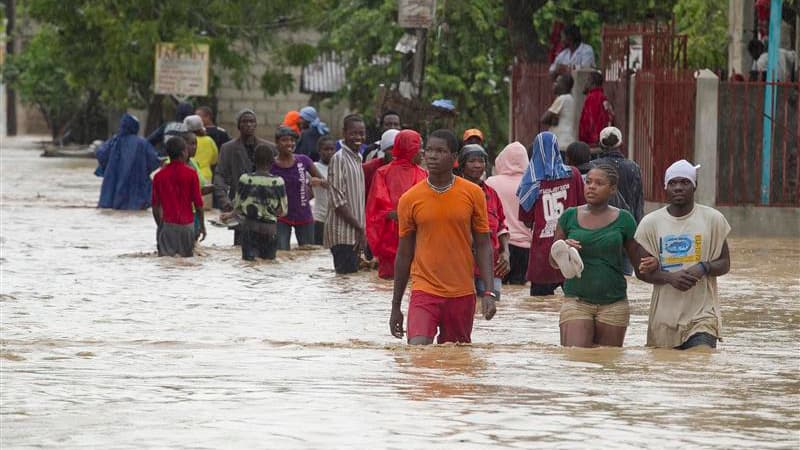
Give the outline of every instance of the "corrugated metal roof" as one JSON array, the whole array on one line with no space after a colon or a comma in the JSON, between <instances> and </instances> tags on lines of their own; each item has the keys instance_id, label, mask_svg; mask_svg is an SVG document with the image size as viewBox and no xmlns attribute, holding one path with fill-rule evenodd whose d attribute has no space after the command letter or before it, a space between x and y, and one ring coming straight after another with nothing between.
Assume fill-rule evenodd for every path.
<instances>
[{"instance_id":1,"label":"corrugated metal roof","mask_svg":"<svg viewBox=\"0 0 800 450\"><path fill-rule=\"evenodd\" d=\"M314 62L302 68L300 92L315 93L332 93L336 92L343 87L346 79L345 67L335 55L327 54L319 56Z\"/></svg>"}]
</instances>

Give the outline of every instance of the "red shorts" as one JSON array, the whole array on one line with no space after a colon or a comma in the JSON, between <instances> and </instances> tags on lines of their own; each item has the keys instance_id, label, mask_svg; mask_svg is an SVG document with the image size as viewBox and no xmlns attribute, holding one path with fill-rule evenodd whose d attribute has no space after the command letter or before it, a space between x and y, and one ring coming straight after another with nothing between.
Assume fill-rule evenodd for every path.
<instances>
[{"instance_id":1,"label":"red shorts","mask_svg":"<svg viewBox=\"0 0 800 450\"><path fill-rule=\"evenodd\" d=\"M423 336L433 339L439 329L437 342L441 344L446 342L471 343L471 334L476 306L476 296L472 294L460 297L441 297L416 290L411 293L410 303L408 311L407 334L409 341L414 337Z\"/></svg>"}]
</instances>

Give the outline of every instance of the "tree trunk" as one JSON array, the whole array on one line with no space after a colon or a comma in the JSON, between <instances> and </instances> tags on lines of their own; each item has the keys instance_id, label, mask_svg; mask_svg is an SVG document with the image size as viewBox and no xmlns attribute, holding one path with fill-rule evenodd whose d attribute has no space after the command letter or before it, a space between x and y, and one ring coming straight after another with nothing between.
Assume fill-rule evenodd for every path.
<instances>
[{"instance_id":1,"label":"tree trunk","mask_svg":"<svg viewBox=\"0 0 800 450\"><path fill-rule=\"evenodd\" d=\"M163 104L164 96L160 94L156 94L149 100L147 112L147 118L144 135L145 137L149 135L160 126L163 121Z\"/></svg>"},{"instance_id":2,"label":"tree trunk","mask_svg":"<svg viewBox=\"0 0 800 450\"><path fill-rule=\"evenodd\" d=\"M512 53L519 62L547 62L548 47L539 43L539 38L533 26L533 14L548 2L547 0L504 0L504 22L509 31Z\"/></svg>"}]
</instances>

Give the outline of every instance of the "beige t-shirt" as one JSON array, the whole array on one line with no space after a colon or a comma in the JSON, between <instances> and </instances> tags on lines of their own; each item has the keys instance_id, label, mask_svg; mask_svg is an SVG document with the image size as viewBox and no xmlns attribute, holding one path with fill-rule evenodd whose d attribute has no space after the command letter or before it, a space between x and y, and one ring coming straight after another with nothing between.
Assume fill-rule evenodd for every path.
<instances>
[{"instance_id":1,"label":"beige t-shirt","mask_svg":"<svg viewBox=\"0 0 800 450\"><path fill-rule=\"evenodd\" d=\"M707 206L695 204L693 211L684 217L672 217L665 207L651 213L643 218L635 234L636 241L650 254L659 258L661 270L673 272L687 268L701 261L709 262L719 258L725 241L730 231L730 225L720 212ZM681 345L696 333L705 332L721 338L721 319L716 277L706 277L700 279L694 287L684 293L668 284L654 285L651 301L647 340L647 346L672 348Z\"/></svg>"}]
</instances>

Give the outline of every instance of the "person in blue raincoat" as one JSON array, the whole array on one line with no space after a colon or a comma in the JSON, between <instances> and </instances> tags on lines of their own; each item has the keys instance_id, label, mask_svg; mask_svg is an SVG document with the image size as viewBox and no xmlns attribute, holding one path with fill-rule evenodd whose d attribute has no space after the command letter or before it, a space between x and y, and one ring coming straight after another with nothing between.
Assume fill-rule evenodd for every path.
<instances>
[{"instance_id":1,"label":"person in blue raincoat","mask_svg":"<svg viewBox=\"0 0 800 450\"><path fill-rule=\"evenodd\" d=\"M152 145L146 140L138 136L139 122L133 115L126 113L121 117L119 132L106 142L97 150L96 155L99 165L96 174L103 177L102 185L98 207L128 210L140 210L150 207L152 186L150 174L161 165L158 155Z\"/></svg>"}]
</instances>

